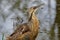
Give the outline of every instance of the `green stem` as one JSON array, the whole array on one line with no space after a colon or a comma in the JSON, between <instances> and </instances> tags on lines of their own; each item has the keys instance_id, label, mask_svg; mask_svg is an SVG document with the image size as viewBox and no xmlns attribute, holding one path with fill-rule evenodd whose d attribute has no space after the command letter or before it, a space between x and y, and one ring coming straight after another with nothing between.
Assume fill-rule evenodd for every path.
<instances>
[{"instance_id":1,"label":"green stem","mask_svg":"<svg viewBox=\"0 0 60 40\"><path fill-rule=\"evenodd\" d=\"M2 40L4 40L4 32L2 35Z\"/></svg>"}]
</instances>

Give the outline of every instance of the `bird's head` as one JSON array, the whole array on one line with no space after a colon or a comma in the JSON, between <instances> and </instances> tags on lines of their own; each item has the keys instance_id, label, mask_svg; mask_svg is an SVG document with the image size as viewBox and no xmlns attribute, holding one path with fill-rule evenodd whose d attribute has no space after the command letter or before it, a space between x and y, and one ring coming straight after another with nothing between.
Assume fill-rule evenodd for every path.
<instances>
[{"instance_id":1,"label":"bird's head","mask_svg":"<svg viewBox=\"0 0 60 40\"><path fill-rule=\"evenodd\" d=\"M35 13L39 7L40 7L45 4L41 4L37 6L34 6L28 9L28 14L30 19L32 16L33 15L35 15Z\"/></svg>"},{"instance_id":2,"label":"bird's head","mask_svg":"<svg viewBox=\"0 0 60 40\"><path fill-rule=\"evenodd\" d=\"M36 9L40 9L38 8L44 5L45 4L41 4L36 6L31 7L28 9L28 13L32 14L36 12L38 10Z\"/></svg>"},{"instance_id":3,"label":"bird's head","mask_svg":"<svg viewBox=\"0 0 60 40\"><path fill-rule=\"evenodd\" d=\"M40 6L36 6L32 7L28 9L28 13L31 14L35 13L39 7Z\"/></svg>"}]
</instances>

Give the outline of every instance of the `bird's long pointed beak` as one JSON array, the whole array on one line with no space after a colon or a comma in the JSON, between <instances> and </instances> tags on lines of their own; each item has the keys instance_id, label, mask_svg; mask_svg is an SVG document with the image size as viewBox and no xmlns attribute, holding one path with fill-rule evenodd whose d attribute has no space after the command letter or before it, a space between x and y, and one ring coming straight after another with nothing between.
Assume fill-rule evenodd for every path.
<instances>
[{"instance_id":1,"label":"bird's long pointed beak","mask_svg":"<svg viewBox=\"0 0 60 40\"><path fill-rule=\"evenodd\" d=\"M35 10L36 9L44 5L45 4L41 4L37 6L35 6Z\"/></svg>"}]
</instances>

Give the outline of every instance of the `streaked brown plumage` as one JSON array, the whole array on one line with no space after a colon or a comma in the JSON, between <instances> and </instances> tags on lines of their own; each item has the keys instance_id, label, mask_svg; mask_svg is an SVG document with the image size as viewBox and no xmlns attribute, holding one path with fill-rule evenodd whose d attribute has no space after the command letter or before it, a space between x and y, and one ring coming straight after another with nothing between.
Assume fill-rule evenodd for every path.
<instances>
[{"instance_id":1,"label":"streaked brown plumage","mask_svg":"<svg viewBox=\"0 0 60 40\"><path fill-rule=\"evenodd\" d=\"M36 36L37 38L38 32L39 22L35 14L35 13L37 9L40 5L39 6L35 6L30 8L28 12L29 14L29 18L28 22L20 25L18 27L7 39L8 40L35 40Z\"/></svg>"}]
</instances>

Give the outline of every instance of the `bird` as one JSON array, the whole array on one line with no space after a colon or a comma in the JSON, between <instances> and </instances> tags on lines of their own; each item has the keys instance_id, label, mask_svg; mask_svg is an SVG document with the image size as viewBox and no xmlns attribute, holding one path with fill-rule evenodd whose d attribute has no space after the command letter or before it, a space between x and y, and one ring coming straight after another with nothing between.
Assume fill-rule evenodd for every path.
<instances>
[{"instance_id":1,"label":"bird","mask_svg":"<svg viewBox=\"0 0 60 40\"><path fill-rule=\"evenodd\" d=\"M19 25L18 26L14 32L10 35L9 36L8 38L7 36L7 40L35 40L38 34L39 22L37 16L35 14L37 10L41 5L37 5L39 6L36 6L29 8L27 14L29 14L29 18L27 22Z\"/></svg>"}]
</instances>

